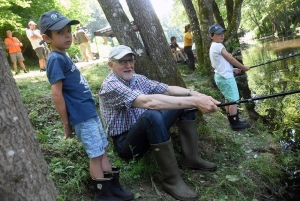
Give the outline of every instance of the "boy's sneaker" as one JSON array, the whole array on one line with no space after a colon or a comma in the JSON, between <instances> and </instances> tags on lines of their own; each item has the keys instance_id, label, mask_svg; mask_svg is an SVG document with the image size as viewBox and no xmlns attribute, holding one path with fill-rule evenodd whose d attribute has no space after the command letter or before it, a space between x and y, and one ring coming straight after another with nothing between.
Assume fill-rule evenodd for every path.
<instances>
[{"instance_id":1,"label":"boy's sneaker","mask_svg":"<svg viewBox=\"0 0 300 201\"><path fill-rule=\"evenodd\" d=\"M18 72L15 72L15 75L18 75Z\"/></svg>"},{"instance_id":2,"label":"boy's sneaker","mask_svg":"<svg viewBox=\"0 0 300 201\"><path fill-rule=\"evenodd\" d=\"M25 68L24 73L28 73L26 69Z\"/></svg>"}]
</instances>

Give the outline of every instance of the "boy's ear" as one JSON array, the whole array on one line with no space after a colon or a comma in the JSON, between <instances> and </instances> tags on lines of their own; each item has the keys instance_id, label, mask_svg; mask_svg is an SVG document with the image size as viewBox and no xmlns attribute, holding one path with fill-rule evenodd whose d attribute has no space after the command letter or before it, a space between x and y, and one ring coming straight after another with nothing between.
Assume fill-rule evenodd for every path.
<instances>
[{"instance_id":1,"label":"boy's ear","mask_svg":"<svg viewBox=\"0 0 300 201\"><path fill-rule=\"evenodd\" d=\"M51 39L48 35L44 34L42 34L42 36L43 40L47 43L51 43Z\"/></svg>"}]
</instances>

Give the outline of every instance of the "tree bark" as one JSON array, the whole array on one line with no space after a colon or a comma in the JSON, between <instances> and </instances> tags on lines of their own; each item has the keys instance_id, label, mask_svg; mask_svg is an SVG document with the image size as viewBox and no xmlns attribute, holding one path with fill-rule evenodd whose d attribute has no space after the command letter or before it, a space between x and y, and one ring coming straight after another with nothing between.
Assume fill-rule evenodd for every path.
<instances>
[{"instance_id":1,"label":"tree bark","mask_svg":"<svg viewBox=\"0 0 300 201\"><path fill-rule=\"evenodd\" d=\"M214 22L213 15L213 10L212 6L213 0L198 0L199 8L199 16L198 18L200 21L201 34L203 37L202 42L203 40L203 56L204 60L203 62L204 66L208 69L205 71L209 72L206 74L212 77L213 77L213 73L209 57L209 52L211 41L209 37L208 38L209 33L208 32L210 24L211 26Z\"/></svg>"},{"instance_id":2,"label":"tree bark","mask_svg":"<svg viewBox=\"0 0 300 201\"><path fill-rule=\"evenodd\" d=\"M146 6L144 1L135 1L132 3L140 9L137 15L131 14L135 20L134 23L137 26L141 39L138 38L137 33L133 30L132 26L121 5L118 0L97 0L102 8L105 15L116 37L120 44L130 46L137 54L137 62L135 66L136 73L142 74L151 79L166 83L170 85L185 86L185 84L176 66L176 62L174 60L160 24L156 16L156 21L152 19L153 15L147 15L150 19L140 21L144 16L143 14L149 12L149 8ZM160 41L162 36L164 36L164 42ZM151 4L148 2L151 6L152 10L151 11L155 14ZM150 31L149 27L155 27ZM152 38L149 43L148 38Z\"/></svg>"},{"instance_id":3,"label":"tree bark","mask_svg":"<svg viewBox=\"0 0 300 201\"><path fill-rule=\"evenodd\" d=\"M0 39L0 89L0 144L0 201L18 201L22 200L39 201L56 201L56 190L53 182L49 175L47 164L40 149L39 145L32 127L29 120L28 115L22 101L14 79L13 79L8 62L3 49L2 39Z\"/></svg>"},{"instance_id":4,"label":"tree bark","mask_svg":"<svg viewBox=\"0 0 300 201\"><path fill-rule=\"evenodd\" d=\"M139 31L141 35L149 56L152 60L158 69L158 73L157 71L152 72L151 77L157 77L161 81L170 85L173 85L185 87L186 86L176 66L176 62L173 57L170 48L163 30L158 18L157 17L152 5L149 0L138 0L140 1L132 0L126 0L130 11L135 23L138 27Z\"/></svg>"},{"instance_id":5,"label":"tree bark","mask_svg":"<svg viewBox=\"0 0 300 201\"><path fill-rule=\"evenodd\" d=\"M229 7L228 10L231 10L233 7L232 16L228 22L228 26L225 35L226 42L231 42L232 38L237 37L237 31L240 25L241 19L241 9L243 1L244 0L235 0L234 3L234 5L225 5ZM229 1L232 3L233 3L233 1ZM230 13L226 14L229 15L229 14Z\"/></svg>"},{"instance_id":6,"label":"tree bark","mask_svg":"<svg viewBox=\"0 0 300 201\"><path fill-rule=\"evenodd\" d=\"M137 54L137 61L135 65L135 69L136 73L142 74L146 76L151 79L157 80L161 80L161 75L153 76L153 74L158 74L158 69L146 53L145 49L142 44L138 37L136 32L133 30L132 25L129 20L124 11L119 1L120 0L98 0L99 3L119 43L119 44L128 46L132 48Z\"/></svg>"},{"instance_id":7,"label":"tree bark","mask_svg":"<svg viewBox=\"0 0 300 201\"><path fill-rule=\"evenodd\" d=\"M214 16L216 20L217 23L221 26L225 28L225 25L224 20L221 15L221 13L217 4L215 1L215 0L212 2L212 4Z\"/></svg>"}]
</instances>

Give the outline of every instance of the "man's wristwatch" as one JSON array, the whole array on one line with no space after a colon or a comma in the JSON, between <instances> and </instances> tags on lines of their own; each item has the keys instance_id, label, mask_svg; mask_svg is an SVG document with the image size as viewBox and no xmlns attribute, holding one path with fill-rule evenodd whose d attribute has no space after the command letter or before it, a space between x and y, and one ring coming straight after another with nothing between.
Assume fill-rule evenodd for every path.
<instances>
[{"instance_id":1,"label":"man's wristwatch","mask_svg":"<svg viewBox=\"0 0 300 201\"><path fill-rule=\"evenodd\" d=\"M189 89L188 96L191 96L191 93L194 91L191 89Z\"/></svg>"}]
</instances>

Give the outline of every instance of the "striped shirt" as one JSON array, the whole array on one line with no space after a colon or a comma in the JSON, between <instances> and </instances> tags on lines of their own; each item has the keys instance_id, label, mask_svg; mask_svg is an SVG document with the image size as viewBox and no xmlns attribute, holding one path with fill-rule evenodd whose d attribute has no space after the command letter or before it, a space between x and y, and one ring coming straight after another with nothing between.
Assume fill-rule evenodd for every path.
<instances>
[{"instance_id":1,"label":"striped shirt","mask_svg":"<svg viewBox=\"0 0 300 201\"><path fill-rule=\"evenodd\" d=\"M163 94L168 87L168 85L149 79L142 75L134 74L130 81L126 81L116 76L112 71L105 79L103 82L99 92L100 102L100 112L105 132L110 136L116 136L130 130L142 113L148 109L138 108L133 108L132 105L133 101L141 94Z\"/></svg>"}]
</instances>

